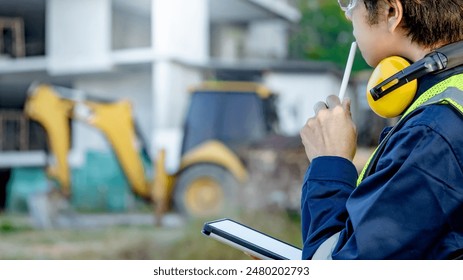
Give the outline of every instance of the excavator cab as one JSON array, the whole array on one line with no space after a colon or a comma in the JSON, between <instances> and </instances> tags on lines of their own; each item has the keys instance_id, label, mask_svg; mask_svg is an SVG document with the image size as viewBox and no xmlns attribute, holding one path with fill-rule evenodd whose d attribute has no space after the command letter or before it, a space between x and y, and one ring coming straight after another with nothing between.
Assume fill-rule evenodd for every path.
<instances>
[{"instance_id":1,"label":"excavator cab","mask_svg":"<svg viewBox=\"0 0 463 280\"><path fill-rule=\"evenodd\" d=\"M250 145L261 141L270 133L274 133L277 126L277 115L275 105L276 96L264 87L255 83L245 82L208 82L193 90L191 95L190 104L185 123L182 150L182 154L184 154L205 141L214 139L223 143L235 151L241 147Z\"/></svg>"},{"instance_id":2,"label":"excavator cab","mask_svg":"<svg viewBox=\"0 0 463 280\"><path fill-rule=\"evenodd\" d=\"M190 105L186 116L182 149L182 162L193 158L188 166L182 165L174 190L174 203L180 211L188 215L201 216L229 212L239 208L240 196L240 189L246 182L249 176L247 168L240 154L242 149L255 145L265 140L268 136L277 133L277 115L275 105L275 96L265 87L257 83L247 82L205 82L191 91Z\"/></svg>"}]
</instances>

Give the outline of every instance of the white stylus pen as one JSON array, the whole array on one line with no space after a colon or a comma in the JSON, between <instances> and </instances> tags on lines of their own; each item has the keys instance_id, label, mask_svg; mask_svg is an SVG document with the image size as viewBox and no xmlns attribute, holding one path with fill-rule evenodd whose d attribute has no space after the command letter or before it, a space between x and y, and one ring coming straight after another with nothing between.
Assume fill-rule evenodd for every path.
<instances>
[{"instance_id":1,"label":"white stylus pen","mask_svg":"<svg viewBox=\"0 0 463 280\"><path fill-rule=\"evenodd\" d=\"M344 98L349 80L352 67L356 51L357 44L354 40L354 42L352 42L349 54L344 73L340 89L338 96L341 101L341 103Z\"/></svg>"}]
</instances>

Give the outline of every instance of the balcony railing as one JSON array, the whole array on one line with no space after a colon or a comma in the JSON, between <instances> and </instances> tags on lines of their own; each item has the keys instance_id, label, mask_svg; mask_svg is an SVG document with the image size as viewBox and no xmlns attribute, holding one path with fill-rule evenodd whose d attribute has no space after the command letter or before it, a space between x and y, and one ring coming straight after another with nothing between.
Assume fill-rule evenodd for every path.
<instances>
[{"instance_id":1,"label":"balcony railing","mask_svg":"<svg viewBox=\"0 0 463 280\"><path fill-rule=\"evenodd\" d=\"M25 43L24 26L24 22L22 18L18 17L0 17L0 54L6 53L6 50L10 47L10 54L15 57L25 57ZM10 40L7 40L3 34L11 33ZM11 46L7 46L6 47L8 41L10 41Z\"/></svg>"},{"instance_id":2,"label":"balcony railing","mask_svg":"<svg viewBox=\"0 0 463 280\"><path fill-rule=\"evenodd\" d=\"M27 118L23 112L16 110L2 110L0 112L0 152L9 151L22 151L41 150L45 149L47 140L46 137L45 132L41 126Z\"/></svg>"}]
</instances>

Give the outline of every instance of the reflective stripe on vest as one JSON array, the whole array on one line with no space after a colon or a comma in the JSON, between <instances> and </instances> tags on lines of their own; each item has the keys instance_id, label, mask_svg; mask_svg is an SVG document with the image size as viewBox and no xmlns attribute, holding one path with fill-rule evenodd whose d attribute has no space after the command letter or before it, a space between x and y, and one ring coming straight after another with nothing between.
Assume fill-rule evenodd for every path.
<instances>
[{"instance_id":1,"label":"reflective stripe on vest","mask_svg":"<svg viewBox=\"0 0 463 280\"><path fill-rule=\"evenodd\" d=\"M405 121L411 112L422 106L433 104L446 104L453 107L463 115L463 74L458 74L448 78L435 85L419 96L419 97L406 111L395 126L381 142L372 154L365 165L357 180L357 187L365 177L368 176L371 171L371 166L378 160L377 155L379 150L382 150L387 141L396 129L398 127Z\"/></svg>"}]
</instances>

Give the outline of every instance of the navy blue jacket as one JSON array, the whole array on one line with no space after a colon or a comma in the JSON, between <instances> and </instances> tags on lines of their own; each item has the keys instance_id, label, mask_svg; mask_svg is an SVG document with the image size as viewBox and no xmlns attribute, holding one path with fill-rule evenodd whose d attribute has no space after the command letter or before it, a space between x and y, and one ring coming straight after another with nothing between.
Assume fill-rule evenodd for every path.
<instances>
[{"instance_id":1,"label":"navy blue jacket","mask_svg":"<svg viewBox=\"0 0 463 280\"><path fill-rule=\"evenodd\" d=\"M341 232L339 240L332 254L333 259L451 259L463 254L463 116L449 105L426 105L410 113L408 120L390 138L381 154L372 174L368 176L356 188L357 172L352 162L340 157L320 157L313 159L305 175L303 183L301 202L303 249L303 259L310 259L321 243L337 232ZM436 75L428 75L419 81L418 95L450 75L463 72L462 66Z\"/></svg>"}]
</instances>

